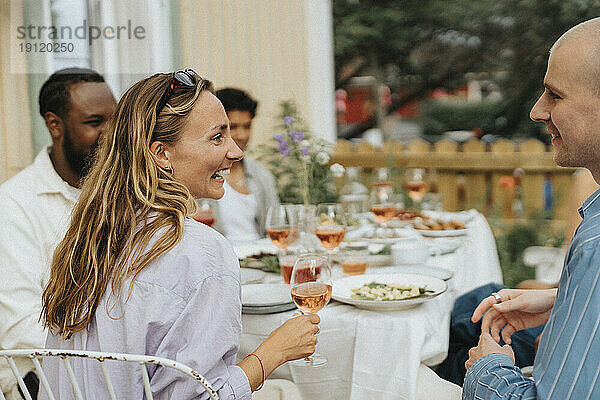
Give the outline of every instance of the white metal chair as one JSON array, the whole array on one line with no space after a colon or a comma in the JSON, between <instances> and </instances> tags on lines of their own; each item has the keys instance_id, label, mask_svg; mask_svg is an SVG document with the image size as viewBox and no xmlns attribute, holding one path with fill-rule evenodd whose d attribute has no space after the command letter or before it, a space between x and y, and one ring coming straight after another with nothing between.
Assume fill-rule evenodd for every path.
<instances>
[{"instance_id":1,"label":"white metal chair","mask_svg":"<svg viewBox=\"0 0 600 400\"><path fill-rule=\"evenodd\" d=\"M148 400L152 400L153 396L150 389L149 376L145 364L154 364L175 369L195 379L202 385L213 400L218 400L219 398L216 392L204 377L189 367L179 362L164 358L152 356L73 350L31 349L19 349L17 350L0 350L0 357L6 358L17 380L26 400L32 400L30 395L15 363L14 358L30 358L34 364L40 384L48 394L50 400L55 399L47 379L38 360L45 357L58 357L62 359L77 400L83 400L82 394L68 359L74 357L95 359L100 363L110 400L117 400L104 360L111 360L138 363L141 370L145 393ZM0 387L0 400L5 400L4 396Z\"/></svg>"}]
</instances>

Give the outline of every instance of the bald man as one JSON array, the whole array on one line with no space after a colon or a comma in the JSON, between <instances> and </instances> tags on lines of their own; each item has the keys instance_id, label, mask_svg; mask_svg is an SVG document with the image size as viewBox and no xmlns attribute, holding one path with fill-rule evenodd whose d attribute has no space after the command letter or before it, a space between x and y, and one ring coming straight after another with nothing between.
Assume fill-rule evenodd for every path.
<instances>
[{"instance_id":1,"label":"bald man","mask_svg":"<svg viewBox=\"0 0 600 400\"><path fill-rule=\"evenodd\" d=\"M472 322L482 321L482 333L477 347L471 349L465 365L468 369L463 387L463 399L600 399L600 232L600 189L585 201L579 210L582 220L569 246L558 288L547 290L502 290L484 299L473 313ZM554 160L560 166L588 168L596 182L600 182L600 18L595 18L576 26L565 33L552 47L544 82L544 91L531 111L531 119L546 124L555 150ZM515 331L534 327L547 323L542 334L534 364L533 379L525 378L515 365L510 336ZM498 345L501 336L507 344L503 346Z\"/></svg>"}]
</instances>

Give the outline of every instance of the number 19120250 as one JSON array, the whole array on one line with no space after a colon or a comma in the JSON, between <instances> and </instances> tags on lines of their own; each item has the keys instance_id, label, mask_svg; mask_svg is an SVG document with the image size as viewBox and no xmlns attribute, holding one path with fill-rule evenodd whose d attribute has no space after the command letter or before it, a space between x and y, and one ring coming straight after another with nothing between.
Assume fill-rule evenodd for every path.
<instances>
[{"instance_id":1,"label":"number 19120250","mask_svg":"<svg viewBox=\"0 0 600 400\"><path fill-rule=\"evenodd\" d=\"M74 52L74 43L64 43L42 42L35 42L33 43L20 43L19 46L21 52L37 52L41 53L60 52Z\"/></svg>"}]
</instances>

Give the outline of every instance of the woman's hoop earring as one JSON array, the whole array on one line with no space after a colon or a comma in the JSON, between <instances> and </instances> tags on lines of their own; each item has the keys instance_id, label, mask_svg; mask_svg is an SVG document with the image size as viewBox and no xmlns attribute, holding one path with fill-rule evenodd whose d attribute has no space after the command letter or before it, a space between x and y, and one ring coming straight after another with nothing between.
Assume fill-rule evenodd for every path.
<instances>
[{"instance_id":1,"label":"woman's hoop earring","mask_svg":"<svg viewBox=\"0 0 600 400\"><path fill-rule=\"evenodd\" d=\"M172 166L167 167L169 168L162 168L167 171L165 172L169 172L172 176L174 173L174 171Z\"/></svg>"}]
</instances>

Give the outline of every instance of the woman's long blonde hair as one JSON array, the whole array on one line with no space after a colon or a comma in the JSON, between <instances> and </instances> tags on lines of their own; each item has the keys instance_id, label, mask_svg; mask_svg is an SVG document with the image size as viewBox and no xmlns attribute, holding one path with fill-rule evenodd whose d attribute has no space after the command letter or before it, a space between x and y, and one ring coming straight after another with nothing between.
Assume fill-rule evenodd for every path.
<instances>
[{"instance_id":1,"label":"woman's long blonde hair","mask_svg":"<svg viewBox=\"0 0 600 400\"><path fill-rule=\"evenodd\" d=\"M212 84L196 75L196 87L175 87L166 106L156 116L156 109L162 95L170 85L172 74L156 74L133 85L123 96L101 137L94 164L83 183L80 199L75 207L70 227L54 253L49 282L42 297L42 314L44 325L56 334L66 337L87 327L94 316L99 303L111 282L113 294L120 296L125 281L131 277L130 292L136 276L152 261L170 250L182 237L185 216L195 212L195 202L187 188L175 180L170 173L159 168L149 147L155 141L172 144L178 141L190 111L203 90L213 91ZM158 234L158 240L148 249L150 239Z\"/></svg>"}]
</instances>

